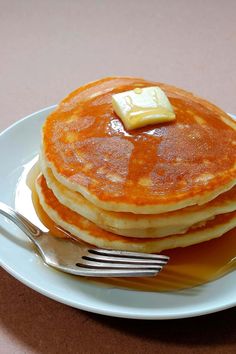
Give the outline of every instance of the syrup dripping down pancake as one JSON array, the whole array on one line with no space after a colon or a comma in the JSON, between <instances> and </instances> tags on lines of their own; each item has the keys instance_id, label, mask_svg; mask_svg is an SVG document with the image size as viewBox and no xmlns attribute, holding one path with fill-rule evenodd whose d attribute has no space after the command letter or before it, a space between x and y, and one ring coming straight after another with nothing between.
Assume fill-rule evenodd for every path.
<instances>
[{"instance_id":1,"label":"syrup dripping down pancake","mask_svg":"<svg viewBox=\"0 0 236 354\"><path fill-rule=\"evenodd\" d=\"M181 209L188 206L205 204L233 187L236 183L236 123L221 110L210 103L183 90L165 84L149 82L142 79L130 78L106 78L81 87L64 99L55 111L47 119L43 127L42 154L47 167L51 168L56 179L67 188L80 193L88 200L98 207L106 210L142 214L156 214ZM111 98L112 94L140 87L155 86L161 87L165 92L174 108L176 115L176 120L170 123L164 123L129 131L125 130L123 125L112 109Z\"/></svg>"},{"instance_id":2,"label":"syrup dripping down pancake","mask_svg":"<svg viewBox=\"0 0 236 354\"><path fill-rule=\"evenodd\" d=\"M36 187L40 202L41 205L48 216L58 225L79 239L95 246L103 248L125 250L150 253L160 252L167 249L171 249L179 247L185 247L213 239L219 237L235 227L236 227L236 212L227 213L225 214L216 216L214 220L207 221L206 225L194 229L190 229L186 234L178 235L173 235L157 239L149 238L142 239L140 238L133 238L116 235L100 228L96 225L80 215L64 206L58 201L51 190L47 186L45 178L41 174L36 181Z\"/></svg>"},{"instance_id":3,"label":"syrup dripping down pancake","mask_svg":"<svg viewBox=\"0 0 236 354\"><path fill-rule=\"evenodd\" d=\"M188 228L199 223L215 217L216 215L234 211L236 210L236 187L222 194L210 202L201 206L194 206L172 212L160 214L143 214L123 213L107 211L99 208L87 200L79 193L70 190L58 182L49 168L41 168L48 186L52 191L61 204L74 211L91 221L100 227L104 229L120 235L132 237L161 237L173 234L177 234L186 232ZM41 166L45 165L41 160Z\"/></svg>"}]
</instances>

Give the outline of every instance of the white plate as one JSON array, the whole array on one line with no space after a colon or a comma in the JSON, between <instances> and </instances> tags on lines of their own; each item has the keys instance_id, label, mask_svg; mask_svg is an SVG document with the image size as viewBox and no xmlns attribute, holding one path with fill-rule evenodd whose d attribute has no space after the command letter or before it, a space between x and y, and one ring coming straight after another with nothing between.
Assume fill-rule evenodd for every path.
<instances>
[{"instance_id":1,"label":"white plate","mask_svg":"<svg viewBox=\"0 0 236 354\"><path fill-rule=\"evenodd\" d=\"M0 217L0 265L17 279L31 288L42 294L62 303L81 309L96 313L119 317L141 319L169 319L182 318L201 315L222 310L236 305L236 272L232 272L218 280L196 288L194 292L190 290L173 293L153 293L119 289L112 287L100 285L58 272L44 265L41 260L34 252L29 242L21 231L9 221ZM42 124L48 114L53 110L53 106L30 115L18 122L0 134L0 159L1 163L0 180L0 190L1 200L14 207L16 186L26 164L38 153L40 144L40 132Z\"/></svg>"}]
</instances>

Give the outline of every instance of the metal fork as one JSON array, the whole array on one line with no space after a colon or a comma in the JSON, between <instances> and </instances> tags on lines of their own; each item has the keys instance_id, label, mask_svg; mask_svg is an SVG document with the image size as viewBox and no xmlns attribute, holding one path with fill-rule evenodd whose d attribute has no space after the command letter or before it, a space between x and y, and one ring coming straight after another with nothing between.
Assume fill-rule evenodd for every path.
<instances>
[{"instance_id":1,"label":"metal fork","mask_svg":"<svg viewBox=\"0 0 236 354\"><path fill-rule=\"evenodd\" d=\"M0 201L0 213L15 223L29 238L34 244L38 250L43 260L46 264L59 270L68 273L81 276L100 277L127 277L150 276L154 276L168 263L169 257L164 255L160 255L103 249L91 248L81 243L69 240L62 239L54 237L50 232L44 232L18 212Z\"/></svg>"}]
</instances>

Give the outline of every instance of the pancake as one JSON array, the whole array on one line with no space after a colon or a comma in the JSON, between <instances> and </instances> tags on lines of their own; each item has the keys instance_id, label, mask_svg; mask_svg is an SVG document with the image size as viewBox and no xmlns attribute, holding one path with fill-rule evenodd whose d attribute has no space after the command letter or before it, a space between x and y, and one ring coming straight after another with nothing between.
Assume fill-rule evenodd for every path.
<instances>
[{"instance_id":1,"label":"pancake","mask_svg":"<svg viewBox=\"0 0 236 354\"><path fill-rule=\"evenodd\" d=\"M184 209L167 213L159 214L151 214L141 215L129 213L123 213L107 211L99 208L87 200L79 193L70 190L58 182L50 169L46 168L41 159L42 171L48 186L53 192L60 203L84 217L93 222L100 227L104 229L120 235L132 237L161 237L173 234L185 233L189 227L212 218L219 214L230 212L236 210L236 186L224 193L205 205L188 207Z\"/></svg>"},{"instance_id":2,"label":"pancake","mask_svg":"<svg viewBox=\"0 0 236 354\"><path fill-rule=\"evenodd\" d=\"M165 84L146 81L142 79L132 78L105 78L77 89L63 100L55 111L47 118L43 128L42 145L42 156L46 166L52 170L55 177L59 182L70 190L79 193L96 206L104 210L140 214L153 214L164 213L184 208L188 206L205 204L233 187L236 183L236 123L224 112L210 103L186 91ZM144 87L158 85L167 95L175 111L176 121L149 126L131 131L127 131L118 117L113 111L110 98L113 94L139 87Z\"/></svg>"},{"instance_id":3,"label":"pancake","mask_svg":"<svg viewBox=\"0 0 236 354\"><path fill-rule=\"evenodd\" d=\"M157 239L148 238L144 239L138 238L132 238L116 235L100 228L96 225L80 215L64 206L58 201L51 190L47 186L45 178L42 175L37 178L36 187L40 202L43 208L47 214L54 222L79 239L95 246L105 248L151 253L160 252L164 250L179 247L184 247L219 237L236 226L236 212L227 213L222 215L218 215L214 220L207 221L205 225L195 229L191 229L186 233L182 235L174 235Z\"/></svg>"}]
</instances>

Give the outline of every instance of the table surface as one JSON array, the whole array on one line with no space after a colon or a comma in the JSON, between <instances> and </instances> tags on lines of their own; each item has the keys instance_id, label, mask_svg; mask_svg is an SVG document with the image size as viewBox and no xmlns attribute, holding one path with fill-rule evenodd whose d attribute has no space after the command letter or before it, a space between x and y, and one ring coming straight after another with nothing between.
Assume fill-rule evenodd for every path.
<instances>
[{"instance_id":1,"label":"table surface","mask_svg":"<svg viewBox=\"0 0 236 354\"><path fill-rule=\"evenodd\" d=\"M236 113L236 29L235 22L236 0L146 0L102 0L56 0L45 1L29 0L0 0L0 85L1 89L0 102L0 131L24 116L45 107L56 103L72 90L84 83L101 77L114 75L137 76L169 83L194 92L210 100L228 112ZM150 353L198 353L202 351L212 353L236 353L236 309L231 309L217 314L191 319L167 321L141 321L110 318L79 311L48 299L28 288L0 269L1 282L0 289L0 354L17 353Z\"/></svg>"}]
</instances>

